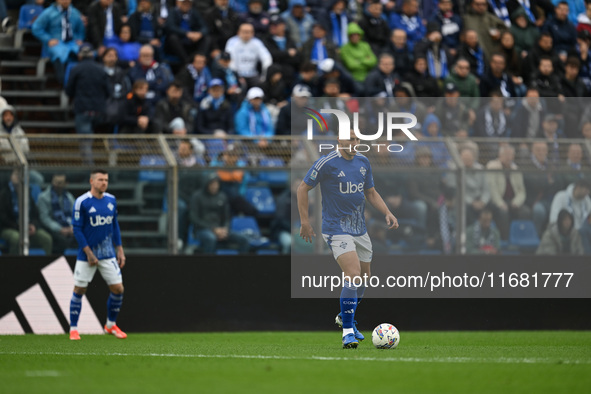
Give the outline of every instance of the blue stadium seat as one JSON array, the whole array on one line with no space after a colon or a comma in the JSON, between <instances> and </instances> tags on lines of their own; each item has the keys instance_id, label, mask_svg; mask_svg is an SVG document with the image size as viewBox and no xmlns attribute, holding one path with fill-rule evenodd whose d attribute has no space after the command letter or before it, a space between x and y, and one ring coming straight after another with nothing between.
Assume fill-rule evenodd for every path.
<instances>
[{"instance_id":1,"label":"blue stadium seat","mask_svg":"<svg viewBox=\"0 0 591 394\"><path fill-rule=\"evenodd\" d=\"M266 183L271 186L282 186L288 184L289 180L289 171L262 171L259 175L258 180ZM285 164L283 160L278 158L262 158L259 163L262 167L284 168Z\"/></svg>"},{"instance_id":2,"label":"blue stadium seat","mask_svg":"<svg viewBox=\"0 0 591 394\"><path fill-rule=\"evenodd\" d=\"M237 250L231 249L217 249L216 251L216 255L237 255L239 254Z\"/></svg>"},{"instance_id":3,"label":"blue stadium seat","mask_svg":"<svg viewBox=\"0 0 591 394\"><path fill-rule=\"evenodd\" d=\"M515 220L511 222L510 229L509 240L509 244L520 248L533 249L537 248L540 242L536 229L535 224L530 220Z\"/></svg>"},{"instance_id":4,"label":"blue stadium seat","mask_svg":"<svg viewBox=\"0 0 591 394\"><path fill-rule=\"evenodd\" d=\"M31 29L32 25L38 16L40 15L44 8L40 5L31 5L27 4L22 6L21 6L19 14L18 29Z\"/></svg>"},{"instance_id":5,"label":"blue stadium seat","mask_svg":"<svg viewBox=\"0 0 591 394\"><path fill-rule=\"evenodd\" d=\"M203 139L202 141L204 144L206 153L210 160L210 161L216 159L220 153L226 150L226 144L224 140L220 139Z\"/></svg>"},{"instance_id":6,"label":"blue stadium seat","mask_svg":"<svg viewBox=\"0 0 591 394\"><path fill-rule=\"evenodd\" d=\"M40 248L31 248L30 247L28 256L45 256L46 254L44 250Z\"/></svg>"},{"instance_id":7,"label":"blue stadium seat","mask_svg":"<svg viewBox=\"0 0 591 394\"><path fill-rule=\"evenodd\" d=\"M251 203L260 214L266 215L270 215L275 213L276 207L274 199L271 190L267 187L248 187L245 194L245 199Z\"/></svg>"},{"instance_id":8,"label":"blue stadium seat","mask_svg":"<svg viewBox=\"0 0 591 394\"><path fill-rule=\"evenodd\" d=\"M421 255L440 255L443 253L439 250L429 249L423 249L419 251L420 256Z\"/></svg>"},{"instance_id":9,"label":"blue stadium seat","mask_svg":"<svg viewBox=\"0 0 591 394\"><path fill-rule=\"evenodd\" d=\"M139 173L138 180L140 181L160 183L164 183L166 179L166 172L162 170L141 170ZM143 155L140 159L140 166L144 167L155 166L166 166L167 164L166 160L162 156L156 155Z\"/></svg>"},{"instance_id":10,"label":"blue stadium seat","mask_svg":"<svg viewBox=\"0 0 591 394\"><path fill-rule=\"evenodd\" d=\"M39 196L41 193L41 186L37 184L30 184L31 192L32 197L35 203L37 204Z\"/></svg>"},{"instance_id":11,"label":"blue stadium seat","mask_svg":"<svg viewBox=\"0 0 591 394\"><path fill-rule=\"evenodd\" d=\"M78 254L78 250L77 249L69 248L63 252L64 256L76 256Z\"/></svg>"},{"instance_id":12,"label":"blue stadium seat","mask_svg":"<svg viewBox=\"0 0 591 394\"><path fill-rule=\"evenodd\" d=\"M270 249L262 249L264 250L259 250L255 253L258 255L279 255L279 251L278 250Z\"/></svg>"},{"instance_id":13,"label":"blue stadium seat","mask_svg":"<svg viewBox=\"0 0 591 394\"><path fill-rule=\"evenodd\" d=\"M266 237L262 237L260 231L258 224L255 218L248 216L242 217L234 217L231 222L230 229L232 231L246 236L249 240L251 246L257 248L261 248L269 245L270 241Z\"/></svg>"}]
</instances>

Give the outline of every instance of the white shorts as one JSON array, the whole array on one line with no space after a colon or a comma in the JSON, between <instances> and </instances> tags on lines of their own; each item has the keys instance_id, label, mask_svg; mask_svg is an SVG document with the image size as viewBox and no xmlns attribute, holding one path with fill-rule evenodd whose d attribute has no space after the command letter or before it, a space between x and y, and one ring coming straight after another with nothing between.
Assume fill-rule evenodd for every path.
<instances>
[{"instance_id":1,"label":"white shorts","mask_svg":"<svg viewBox=\"0 0 591 394\"><path fill-rule=\"evenodd\" d=\"M358 236L354 236L346 234L332 235L322 234L324 239L327 243L333 253L335 260L340 256L345 253L353 251L357 252L358 257L361 262L371 262L373 253L371 241L368 234L366 232L364 235Z\"/></svg>"},{"instance_id":2,"label":"white shorts","mask_svg":"<svg viewBox=\"0 0 591 394\"><path fill-rule=\"evenodd\" d=\"M122 283L122 277L121 270L117 262L116 258L99 260L98 265L91 266L87 261L83 261L77 260L76 262L74 274L75 286L86 288L93 278L98 268L103 278L108 285L112 285Z\"/></svg>"}]
</instances>

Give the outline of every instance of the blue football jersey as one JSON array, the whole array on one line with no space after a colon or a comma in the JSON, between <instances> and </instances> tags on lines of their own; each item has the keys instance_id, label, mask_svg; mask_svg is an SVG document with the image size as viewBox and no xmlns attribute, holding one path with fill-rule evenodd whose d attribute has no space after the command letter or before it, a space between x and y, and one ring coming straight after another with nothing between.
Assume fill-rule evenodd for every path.
<instances>
[{"instance_id":1,"label":"blue football jersey","mask_svg":"<svg viewBox=\"0 0 591 394\"><path fill-rule=\"evenodd\" d=\"M100 260L116 257L114 246L121 246L121 240L120 230L117 218L117 206L115 197L108 193L103 193L103 198L99 199L95 198L89 191L76 199L73 212L73 224L74 234L78 242L78 260L87 261L87 257L82 248L89 246L96 257Z\"/></svg>"},{"instance_id":2,"label":"blue football jersey","mask_svg":"<svg viewBox=\"0 0 591 394\"><path fill-rule=\"evenodd\" d=\"M356 236L366 234L366 229L364 217L365 199L364 189L374 188L374 183L370 163L367 157L358 153L350 160L343 158L339 151L334 151L317 160L304 178L306 184L314 188L320 182L322 197L322 233L332 235L347 234Z\"/></svg>"}]
</instances>

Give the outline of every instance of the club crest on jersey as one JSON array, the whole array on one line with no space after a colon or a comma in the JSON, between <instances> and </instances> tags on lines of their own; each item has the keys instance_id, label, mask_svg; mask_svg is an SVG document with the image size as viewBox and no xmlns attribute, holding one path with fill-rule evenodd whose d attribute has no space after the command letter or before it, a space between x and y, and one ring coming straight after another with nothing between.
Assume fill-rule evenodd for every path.
<instances>
[{"instance_id":1,"label":"club crest on jersey","mask_svg":"<svg viewBox=\"0 0 591 394\"><path fill-rule=\"evenodd\" d=\"M310 175L310 179L315 180L317 176L317 174L318 174L316 170L312 170L311 174Z\"/></svg>"},{"instance_id":2,"label":"club crest on jersey","mask_svg":"<svg viewBox=\"0 0 591 394\"><path fill-rule=\"evenodd\" d=\"M361 175L365 177L366 173L366 171L365 167L362 166L360 169L360 173L363 174Z\"/></svg>"},{"instance_id":3,"label":"club crest on jersey","mask_svg":"<svg viewBox=\"0 0 591 394\"><path fill-rule=\"evenodd\" d=\"M110 211L113 211L114 207L115 206L111 203L110 202L107 206Z\"/></svg>"}]
</instances>

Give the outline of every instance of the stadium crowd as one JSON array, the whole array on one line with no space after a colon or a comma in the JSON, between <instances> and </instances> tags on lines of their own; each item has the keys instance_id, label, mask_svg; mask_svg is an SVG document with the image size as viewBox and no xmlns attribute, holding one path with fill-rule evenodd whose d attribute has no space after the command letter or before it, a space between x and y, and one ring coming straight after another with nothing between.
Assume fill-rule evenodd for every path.
<instances>
[{"instance_id":1,"label":"stadium crowd","mask_svg":"<svg viewBox=\"0 0 591 394\"><path fill-rule=\"evenodd\" d=\"M413 131L420 139L450 137L466 140L458 146L463 165L470 170L466 177L467 248L469 253L496 253L509 237L511 221L522 219L532 220L544 253L591 253L591 212L590 185L583 175L590 170L591 161L580 143L571 143L566 152L560 151L557 139L591 139L591 108L586 98L591 95L591 4L578 0L399 0L98 0L59 0L47 6L32 26L32 34L41 41L68 96L73 100L77 132L166 133L195 137L239 135L253 137L262 156L269 144L267 137L302 133L306 128L306 119L293 114L292 107L338 108L346 112L365 112L364 122L373 129L378 106L415 114L419 122ZM394 213L409 221L409 231L423 232L427 246L448 253L454 252L456 194L454 177L430 172L420 177L385 177L383 194ZM449 153L443 142L428 141L405 145L404 154L387 160L408 160L419 168L451 168ZM218 164L237 159L230 154L213 157L205 154L194 159L194 165ZM10 134L16 113L8 106L3 110L1 132ZM497 159L481 162L478 152L483 149L498 151ZM494 138L536 139L536 142L497 143ZM369 226L377 244L387 235L377 226ZM235 187L227 202L240 206L240 191ZM375 97L369 109L350 97ZM186 194L183 208L189 209L196 197ZM476 145L471 137L489 138L491 143ZM189 219L198 227L203 220L192 214ZM222 194L231 180L220 178ZM493 171L484 176L477 172L485 168ZM205 183L218 193L215 181ZM203 235L206 243L213 237L210 233ZM519 168L537 170L522 173Z\"/></svg>"}]
</instances>

